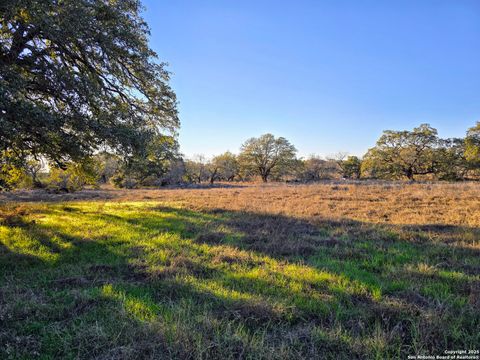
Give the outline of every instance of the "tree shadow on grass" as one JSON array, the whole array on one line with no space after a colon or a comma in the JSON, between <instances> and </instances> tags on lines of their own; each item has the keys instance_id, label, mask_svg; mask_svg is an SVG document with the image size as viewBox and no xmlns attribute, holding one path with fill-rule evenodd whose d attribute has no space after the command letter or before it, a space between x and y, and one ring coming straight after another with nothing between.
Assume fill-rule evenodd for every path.
<instances>
[{"instance_id":1,"label":"tree shadow on grass","mask_svg":"<svg viewBox=\"0 0 480 360\"><path fill-rule=\"evenodd\" d=\"M261 351L260 357L268 357L269 351L278 351L287 345L276 357L286 352L306 356L327 347L347 349L340 339L317 341L312 329L302 329L302 340L292 335L287 319L266 301L261 299L235 298L195 286L195 280L222 279L222 271L181 256L171 260L169 265L159 270L150 268L143 264L144 251L132 250L131 243L123 248L113 249L104 238L73 236L57 226L28 223L20 229L33 240L55 237L55 241L43 241L39 250L60 256L52 260L39 257L35 263L11 262L14 257L23 256L21 248L14 252L3 245L0 263L2 268L10 268L2 287L2 308L5 315L4 331L0 332L0 341L4 350L19 356L32 356L36 353L54 357L70 356L75 353L78 357L154 358L166 353L172 358L237 358L248 357ZM48 346L52 333L60 333L70 341L64 349L61 341ZM269 337L267 346L260 346L262 332ZM38 323L43 330L31 331ZM96 326L101 326L101 331L94 335ZM57 242L62 244L60 252ZM172 229L169 223L163 225Z\"/></svg>"},{"instance_id":2,"label":"tree shadow on grass","mask_svg":"<svg viewBox=\"0 0 480 360\"><path fill-rule=\"evenodd\" d=\"M412 226L372 225L349 220L339 221L324 221L313 224L306 221L283 216L232 212L220 209L203 212L161 206L154 209L161 215L170 214L169 218L145 217L141 214L125 219L128 223L147 231L170 231L208 246L223 246L250 251L290 263L301 263L316 269L330 272L366 287L369 292L384 294L391 300L399 301L422 311L441 309L445 306L461 307L462 301L467 302L466 307L476 302L479 270L478 249L462 246L448 246L454 242L462 242L465 235L467 240L476 238L479 229L436 225ZM268 289L273 284L259 286Z\"/></svg>"},{"instance_id":3,"label":"tree shadow on grass","mask_svg":"<svg viewBox=\"0 0 480 360\"><path fill-rule=\"evenodd\" d=\"M235 189L248 187L248 185L243 185L239 183L234 183L218 182L213 184L209 183L201 183L178 185L171 185L161 189L216 189L222 188L225 189Z\"/></svg>"},{"instance_id":4,"label":"tree shadow on grass","mask_svg":"<svg viewBox=\"0 0 480 360\"><path fill-rule=\"evenodd\" d=\"M85 189L69 193L65 192L55 193L43 189L25 190L19 190L8 192L0 192L0 204L4 203L6 204L14 202L22 203L29 202L54 202L83 201L92 201L99 200L99 201L120 199L125 197L130 198L128 193L138 193L143 196L137 196L136 200L143 199L152 199L156 197L164 191L179 190L189 190L193 191L198 190L221 189L236 189L245 188L249 186L238 183L217 182L213 184L208 183L194 184L189 184L169 185L162 187L149 187L134 189L115 189L109 188L91 189Z\"/></svg>"},{"instance_id":5,"label":"tree shadow on grass","mask_svg":"<svg viewBox=\"0 0 480 360\"><path fill-rule=\"evenodd\" d=\"M468 347L478 341L479 316L475 309L475 286L478 282L478 251L442 242L446 231L449 238L468 233L477 234L478 229L458 228L409 228L373 225L347 220L312 223L283 216L216 210L205 212L165 207L155 207L121 216L107 211L87 211L71 206L63 210L86 224L96 220L96 226L113 224L136 235L135 239L118 241L103 234L88 236L73 235L59 223L46 225L27 221L8 227L30 238L30 251L14 250L4 244L0 250L0 268L6 269L0 300L7 318L0 342L18 352L42 351L56 357L74 354L81 358L100 357L108 358L157 357L161 354L174 358L283 358L288 357L311 358L321 354L328 358L371 357L373 351L384 356L394 356L418 350L439 352L447 348ZM167 241L144 243L160 234L174 234L177 238ZM61 333L68 340L48 345L53 333ZM35 247L53 256L34 260ZM40 336L34 324L41 324ZM36 346L28 345L33 336Z\"/></svg>"},{"instance_id":6,"label":"tree shadow on grass","mask_svg":"<svg viewBox=\"0 0 480 360\"><path fill-rule=\"evenodd\" d=\"M419 319L416 330L420 329L420 340L426 348L432 350L457 345L463 336L480 325L480 319L475 307L479 302L480 273L479 250L473 247L480 236L479 228L434 224L420 226L382 225L369 224L350 220L338 221L330 220L311 222L278 215L230 212L219 209L206 212L205 222L191 221L186 228L187 234L191 234L196 242L210 246L221 245L251 251L290 263L298 263L334 274L367 288L367 295L350 294L342 297L348 305L359 308L371 324L377 319L390 332L401 332L402 342L415 340L405 327L413 318ZM190 211L160 207L159 211L176 213L184 219L188 219ZM480 340L477 334L462 345L473 345ZM436 321L425 321L430 316L436 317ZM381 300L372 301L378 294L382 296ZM210 220L211 214L218 216L217 220ZM192 217L199 218L197 212ZM463 334L458 337L455 332Z\"/></svg>"}]
</instances>

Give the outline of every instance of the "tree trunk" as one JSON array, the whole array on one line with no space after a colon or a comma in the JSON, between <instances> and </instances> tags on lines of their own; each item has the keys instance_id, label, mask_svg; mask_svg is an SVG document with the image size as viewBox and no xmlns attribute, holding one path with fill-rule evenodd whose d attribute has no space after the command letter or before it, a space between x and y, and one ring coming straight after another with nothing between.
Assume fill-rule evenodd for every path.
<instances>
[{"instance_id":1,"label":"tree trunk","mask_svg":"<svg viewBox=\"0 0 480 360\"><path fill-rule=\"evenodd\" d=\"M414 178L413 170L411 169L407 169L407 172L406 170L405 174L409 180L409 181L413 181L411 182L415 181Z\"/></svg>"},{"instance_id":2,"label":"tree trunk","mask_svg":"<svg viewBox=\"0 0 480 360\"><path fill-rule=\"evenodd\" d=\"M44 187L43 183L36 178L34 179L33 180L33 187L39 189L43 188Z\"/></svg>"},{"instance_id":3,"label":"tree trunk","mask_svg":"<svg viewBox=\"0 0 480 360\"><path fill-rule=\"evenodd\" d=\"M217 175L218 170L216 170L211 174L210 179L210 184L213 184Z\"/></svg>"}]
</instances>

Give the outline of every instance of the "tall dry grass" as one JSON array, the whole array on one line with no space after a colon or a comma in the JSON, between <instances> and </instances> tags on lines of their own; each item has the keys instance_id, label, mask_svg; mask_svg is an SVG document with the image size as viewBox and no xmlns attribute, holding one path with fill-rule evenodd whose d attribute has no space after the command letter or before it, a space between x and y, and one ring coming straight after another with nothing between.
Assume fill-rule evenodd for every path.
<instances>
[{"instance_id":1,"label":"tall dry grass","mask_svg":"<svg viewBox=\"0 0 480 360\"><path fill-rule=\"evenodd\" d=\"M348 219L366 222L405 225L436 224L451 225L480 226L480 183L462 183L412 184L392 183L360 184L321 184L303 185L269 184L265 185L247 184L224 188L119 191L117 200L156 200L178 202L189 207L203 209L220 209L278 214L311 219Z\"/></svg>"},{"instance_id":2,"label":"tall dry grass","mask_svg":"<svg viewBox=\"0 0 480 360\"><path fill-rule=\"evenodd\" d=\"M480 226L480 183L433 183L429 184L413 183L340 183L336 182L305 185L293 185L278 183L264 184L244 183L222 184L212 187L120 190L109 188L82 191L77 193L60 195L47 194L43 192L26 191L0 195L0 202L60 201L81 200L144 201L163 201L174 202L196 209L219 209L284 215L313 220L318 219L347 219L365 222L404 225L421 225L428 224L459 225L475 227Z\"/></svg>"}]
</instances>

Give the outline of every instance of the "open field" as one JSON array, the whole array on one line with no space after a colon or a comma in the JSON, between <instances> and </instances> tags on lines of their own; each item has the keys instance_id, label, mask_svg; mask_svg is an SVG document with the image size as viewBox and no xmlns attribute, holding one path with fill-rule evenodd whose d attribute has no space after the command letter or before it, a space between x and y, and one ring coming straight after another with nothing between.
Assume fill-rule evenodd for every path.
<instances>
[{"instance_id":1,"label":"open field","mask_svg":"<svg viewBox=\"0 0 480 360\"><path fill-rule=\"evenodd\" d=\"M84 359L163 358L258 358L277 359L300 358L361 358L394 359L416 354L441 354L448 349L479 349L480 342L480 185L472 183L459 184L353 184L329 183L313 185L266 185L236 184L194 189L134 190L93 190L63 195L29 192L0 195L0 358L80 358Z\"/></svg>"}]
</instances>

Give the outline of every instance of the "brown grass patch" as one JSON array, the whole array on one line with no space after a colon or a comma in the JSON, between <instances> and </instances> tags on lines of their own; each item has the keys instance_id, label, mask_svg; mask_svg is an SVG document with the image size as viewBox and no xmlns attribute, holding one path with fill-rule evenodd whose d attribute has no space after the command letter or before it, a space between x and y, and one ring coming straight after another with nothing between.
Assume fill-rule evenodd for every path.
<instances>
[{"instance_id":1,"label":"brown grass patch","mask_svg":"<svg viewBox=\"0 0 480 360\"><path fill-rule=\"evenodd\" d=\"M247 266L254 266L260 263L254 259L251 253L245 251L241 251L237 249L230 247L220 247L215 253L215 255L212 260L212 264L229 264L227 265L237 264Z\"/></svg>"},{"instance_id":2,"label":"brown grass patch","mask_svg":"<svg viewBox=\"0 0 480 360\"><path fill-rule=\"evenodd\" d=\"M218 214L223 210L234 211L245 211L285 215L303 218L343 219L347 218L364 222L418 225L429 224L444 226L453 225L480 226L480 183L435 183L429 184L413 183L386 183L366 181L341 185L328 182L308 185L292 185L273 183L265 185L253 184L233 184L239 186L234 187L159 189L122 190L109 188L98 190L86 190L71 194L57 195L47 194L43 191L23 191L0 194L0 201L12 202L38 201L103 200L110 199L117 201L160 201L181 203L193 208L212 211Z\"/></svg>"}]
</instances>

